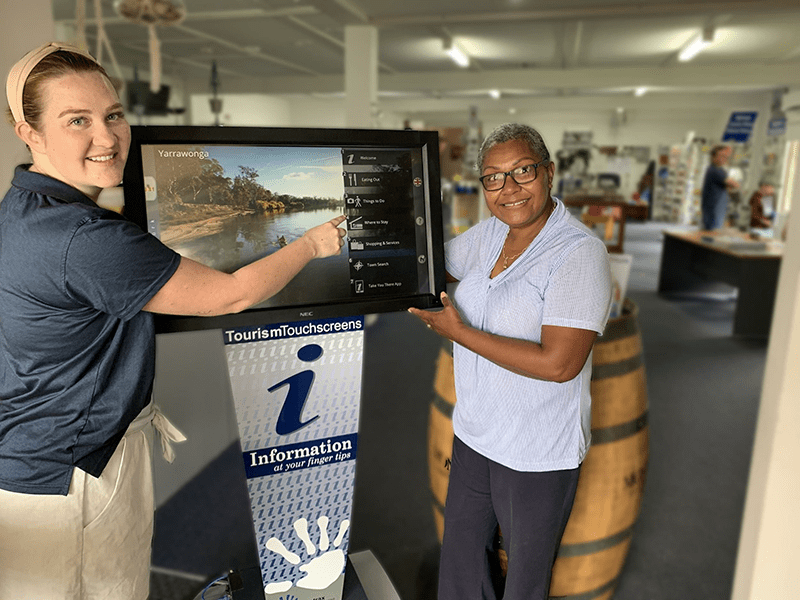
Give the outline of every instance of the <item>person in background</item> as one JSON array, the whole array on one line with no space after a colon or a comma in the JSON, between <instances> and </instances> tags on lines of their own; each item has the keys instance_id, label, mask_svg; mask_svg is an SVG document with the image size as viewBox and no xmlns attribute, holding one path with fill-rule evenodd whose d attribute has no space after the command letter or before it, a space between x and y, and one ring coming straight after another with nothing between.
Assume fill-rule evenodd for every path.
<instances>
[{"instance_id":1,"label":"person in background","mask_svg":"<svg viewBox=\"0 0 800 600\"><path fill-rule=\"evenodd\" d=\"M311 260L339 254L344 234L341 216L314 228L281 249L228 275L180 256L124 217L96 205L100 191L120 184L130 142L130 129L111 79L91 55L67 44L49 43L29 52L10 71L6 85L10 121L31 152L32 164L19 166L0 208L0 598L11 600L146 600L149 594L149 572L154 510L150 441L154 427L162 436L162 446L182 437L155 408L151 400L155 363L154 313L202 316L238 312L276 293Z\"/></svg>"},{"instance_id":2,"label":"person in background","mask_svg":"<svg viewBox=\"0 0 800 600\"><path fill-rule=\"evenodd\" d=\"M729 190L739 189L739 182L729 176L725 168L730 160L732 153L732 147L725 145L717 145L711 149L711 161L705 173L703 182L701 200L702 225L704 230L714 230L724 227L730 201Z\"/></svg>"},{"instance_id":3,"label":"person in background","mask_svg":"<svg viewBox=\"0 0 800 600\"><path fill-rule=\"evenodd\" d=\"M749 201L751 213L750 224L751 228L771 228L775 212L774 193L774 186L768 182L762 181L759 186L758 190L754 192Z\"/></svg>"},{"instance_id":4,"label":"person in background","mask_svg":"<svg viewBox=\"0 0 800 600\"><path fill-rule=\"evenodd\" d=\"M637 191L634 193L633 198L644 202L648 205L648 215L652 214L652 207L654 186L655 170L655 161L651 160L649 163L647 168L637 184Z\"/></svg>"},{"instance_id":5,"label":"person in background","mask_svg":"<svg viewBox=\"0 0 800 600\"><path fill-rule=\"evenodd\" d=\"M521 123L500 126L484 140L477 159L486 203L492 216L449 241L445 249L447 281L458 282L453 298L442 293L442 311L409 310L438 334L453 341L456 404L452 422L455 434L446 507L438 593L439 600L496 599L487 554L499 524L509 558L504 600L546 600L552 567L574 500L580 467L590 444L590 354L596 338L605 328L611 301L611 274L605 245L570 214L563 203L551 195L555 166L539 132Z\"/></svg>"}]
</instances>

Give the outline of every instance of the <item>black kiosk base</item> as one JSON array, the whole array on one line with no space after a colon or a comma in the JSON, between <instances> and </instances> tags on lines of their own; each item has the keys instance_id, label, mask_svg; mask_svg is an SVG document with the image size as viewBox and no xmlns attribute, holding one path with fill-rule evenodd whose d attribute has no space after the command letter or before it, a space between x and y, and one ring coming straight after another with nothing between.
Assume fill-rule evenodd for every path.
<instances>
[{"instance_id":1,"label":"black kiosk base","mask_svg":"<svg viewBox=\"0 0 800 600\"><path fill-rule=\"evenodd\" d=\"M385 572L371 551L367 550L349 555L346 564L342 600L401 600ZM238 571L232 571L217 585L196 596L195 600L264 600L263 586L260 569L256 566Z\"/></svg>"}]
</instances>

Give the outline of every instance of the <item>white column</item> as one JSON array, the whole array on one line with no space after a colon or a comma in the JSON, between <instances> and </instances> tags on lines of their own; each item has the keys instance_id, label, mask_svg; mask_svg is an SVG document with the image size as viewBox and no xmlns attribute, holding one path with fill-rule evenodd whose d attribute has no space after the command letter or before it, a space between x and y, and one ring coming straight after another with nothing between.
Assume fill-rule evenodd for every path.
<instances>
[{"instance_id":1,"label":"white column","mask_svg":"<svg viewBox=\"0 0 800 600\"><path fill-rule=\"evenodd\" d=\"M358 25L345 27L345 123L347 127L356 128L371 128L376 126L378 79L378 32L376 26Z\"/></svg>"},{"instance_id":2,"label":"white column","mask_svg":"<svg viewBox=\"0 0 800 600\"><path fill-rule=\"evenodd\" d=\"M3 0L3 16L0 20L0 64L2 75L2 88L4 92L7 75L11 67L25 54L40 44L53 40L55 28L50 0ZM3 117L0 126L0 200L4 196L12 178L14 167L18 164L30 161L30 156L24 145L16 136L12 127L8 124L5 116L7 104L3 93Z\"/></svg>"},{"instance_id":3,"label":"white column","mask_svg":"<svg viewBox=\"0 0 800 600\"><path fill-rule=\"evenodd\" d=\"M798 467L800 461L800 371L797 366L800 355L800 185L792 196L792 206L773 315L752 458L732 596L732 600L756 600L800 597L800 579L797 574L797 561L800 556L800 490L798 486ZM800 139L800 122L787 127L787 139Z\"/></svg>"}]
</instances>

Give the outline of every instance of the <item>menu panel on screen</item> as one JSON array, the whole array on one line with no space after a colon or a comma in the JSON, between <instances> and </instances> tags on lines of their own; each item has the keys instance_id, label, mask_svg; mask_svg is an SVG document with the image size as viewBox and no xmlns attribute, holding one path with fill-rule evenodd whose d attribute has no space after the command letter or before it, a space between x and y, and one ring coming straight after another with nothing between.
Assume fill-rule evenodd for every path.
<instances>
[{"instance_id":1,"label":"menu panel on screen","mask_svg":"<svg viewBox=\"0 0 800 600\"><path fill-rule=\"evenodd\" d=\"M243 314L212 318L160 317L160 331L237 326L297 318L339 316L436 306L444 281L438 153L438 138L435 132L263 128L133 127L131 149L124 179L126 215L182 255L227 273L272 253L303 235L304 231L344 213L347 235L341 255L312 261L282 291Z\"/></svg>"}]
</instances>

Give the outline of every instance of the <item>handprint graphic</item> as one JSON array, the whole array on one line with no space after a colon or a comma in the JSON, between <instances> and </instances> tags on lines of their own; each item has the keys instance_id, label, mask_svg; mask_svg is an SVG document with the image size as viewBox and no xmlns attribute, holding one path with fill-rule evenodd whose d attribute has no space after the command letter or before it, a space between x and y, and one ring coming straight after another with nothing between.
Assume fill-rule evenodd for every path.
<instances>
[{"instance_id":1,"label":"handprint graphic","mask_svg":"<svg viewBox=\"0 0 800 600\"><path fill-rule=\"evenodd\" d=\"M290 581L272 582L265 586L265 593L270 594L278 594L288 591L293 585L299 588L318 590L326 589L340 576L344 569L346 559L343 549L340 548L350 524L349 520L342 521L339 527L339 532L333 542L333 549L331 549L327 529L329 521L328 517L323 515L316 521L319 529L319 547L315 547L308 530L308 520L304 518L298 519L293 525L298 538L304 543L306 554L313 557L318 552L323 553L313 558L307 563L298 567L300 571L308 574L295 582ZM277 537L271 537L266 543L266 548L282 557L288 562L294 565L300 565L301 559L299 555L287 549L285 545Z\"/></svg>"}]
</instances>

